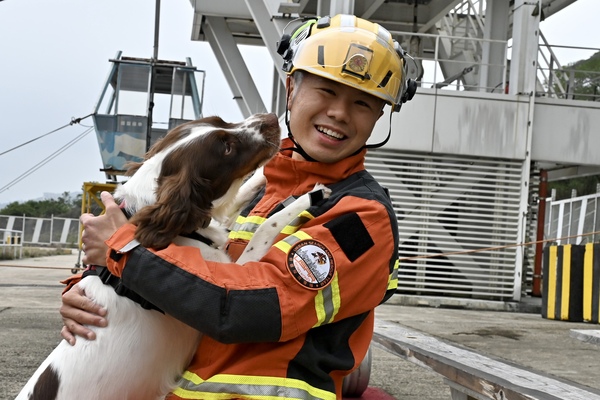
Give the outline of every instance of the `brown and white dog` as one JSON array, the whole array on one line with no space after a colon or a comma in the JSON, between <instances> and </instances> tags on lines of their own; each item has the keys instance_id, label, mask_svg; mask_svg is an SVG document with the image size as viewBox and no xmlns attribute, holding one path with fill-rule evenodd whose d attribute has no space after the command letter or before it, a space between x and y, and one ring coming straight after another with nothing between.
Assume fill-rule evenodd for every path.
<instances>
[{"instance_id":1,"label":"brown and white dog","mask_svg":"<svg viewBox=\"0 0 600 400\"><path fill-rule=\"evenodd\" d=\"M226 240L226 230L218 223L225 221L256 191L255 187L245 188L243 199L234 200L247 175L266 162L279 150L280 133L278 121L274 114L257 114L240 123L227 123L215 116L181 125L170 132L149 151L144 162L133 166L129 171L133 174L127 183L118 187L115 196L137 225L136 238L144 247L159 249L173 243L200 247L204 258L228 263L229 259L221 248ZM160 399L175 387L176 381L191 359L200 338L199 332L169 316L154 310L148 310L126 297L117 295L112 287L103 283L98 276L86 276L78 285L84 288L86 295L108 309L108 323L106 328L94 329L98 338L92 342L79 337L73 347L63 340L41 365L19 394L16 400L49 399L65 400L86 399L116 399L139 400ZM275 236L278 230L272 233L264 232L259 235L261 243L253 247L253 253L244 255L246 260L260 258L272 244L264 236ZM195 231L209 239L214 246L181 235ZM277 224L285 223L295 211L290 208ZM265 181L258 175L251 181L256 187ZM299 210L311 204L300 204Z\"/></svg>"}]
</instances>

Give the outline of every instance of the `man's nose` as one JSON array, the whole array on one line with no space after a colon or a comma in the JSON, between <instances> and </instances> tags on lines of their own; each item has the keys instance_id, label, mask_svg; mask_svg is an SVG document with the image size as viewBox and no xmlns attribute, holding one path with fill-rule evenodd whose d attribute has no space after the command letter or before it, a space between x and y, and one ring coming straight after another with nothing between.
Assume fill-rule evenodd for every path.
<instances>
[{"instance_id":1,"label":"man's nose","mask_svg":"<svg viewBox=\"0 0 600 400\"><path fill-rule=\"evenodd\" d=\"M351 111L350 109L350 105L348 101L342 98L337 98L332 101L328 103L327 115L337 120L342 121L346 121L350 116Z\"/></svg>"}]
</instances>

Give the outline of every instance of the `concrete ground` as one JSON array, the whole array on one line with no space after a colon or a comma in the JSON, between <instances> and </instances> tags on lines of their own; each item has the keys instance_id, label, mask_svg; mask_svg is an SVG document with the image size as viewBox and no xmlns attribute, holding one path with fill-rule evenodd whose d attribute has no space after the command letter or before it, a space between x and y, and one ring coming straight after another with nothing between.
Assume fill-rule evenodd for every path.
<instances>
[{"instance_id":1,"label":"concrete ground","mask_svg":"<svg viewBox=\"0 0 600 400\"><path fill-rule=\"evenodd\" d=\"M600 389L600 369L598 363L600 348L597 340L585 341L586 333L598 329L597 325L542 319L539 313L495 311L493 307L473 303L473 309L446 308L432 300L427 303L438 307L407 306L408 301L393 297L389 303L376 309L378 318L399 323L451 343L578 383ZM71 270L77 259L77 254L0 262L0 372L0 400L13 399L40 363L60 341L59 331L62 325L58 311L62 286L59 281L71 275ZM395 399L410 400L450 400L450 391L437 374L388 353L373 345L373 361L369 386L388 392ZM521 307L531 312L536 307Z\"/></svg>"}]
</instances>

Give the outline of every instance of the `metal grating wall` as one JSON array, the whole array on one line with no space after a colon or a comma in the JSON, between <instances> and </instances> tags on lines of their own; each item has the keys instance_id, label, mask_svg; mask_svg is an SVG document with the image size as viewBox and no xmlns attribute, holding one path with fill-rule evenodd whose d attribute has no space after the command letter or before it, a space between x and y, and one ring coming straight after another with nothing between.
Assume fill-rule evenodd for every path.
<instances>
[{"instance_id":1,"label":"metal grating wall","mask_svg":"<svg viewBox=\"0 0 600 400\"><path fill-rule=\"evenodd\" d=\"M516 261L522 161L404 153L394 150L372 149L367 154L366 167L383 186L389 189L398 220L400 241L399 248L400 267L398 293L498 300L511 300L514 296L516 274L515 269L522 264Z\"/></svg>"}]
</instances>

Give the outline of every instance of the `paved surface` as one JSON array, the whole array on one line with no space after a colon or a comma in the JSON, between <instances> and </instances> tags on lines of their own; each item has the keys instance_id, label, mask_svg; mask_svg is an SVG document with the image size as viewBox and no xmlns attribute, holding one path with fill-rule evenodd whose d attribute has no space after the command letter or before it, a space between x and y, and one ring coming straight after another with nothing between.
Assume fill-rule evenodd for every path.
<instances>
[{"instance_id":1,"label":"paved surface","mask_svg":"<svg viewBox=\"0 0 600 400\"><path fill-rule=\"evenodd\" d=\"M494 311L493 303L473 302L470 306L475 309L454 309L439 307L406 306L402 299L393 297L389 304L379 307L377 311L378 318L400 323L405 326L484 354L500 358L549 374L600 389L600 370L599 366L600 346L593 338L599 325L546 320L537 313ZM69 277L78 255L68 255L0 262L0 400L13 399L39 364L59 342L61 322L58 312L62 287L59 280ZM386 393L394 398L404 400L450 400L450 391L438 375L374 347L370 384L371 388L364 397L369 400L385 398ZM535 299L526 307L508 307L512 309L535 310L539 299ZM424 303L441 305L433 299ZM466 304L454 304L453 307L460 307Z\"/></svg>"}]
</instances>

